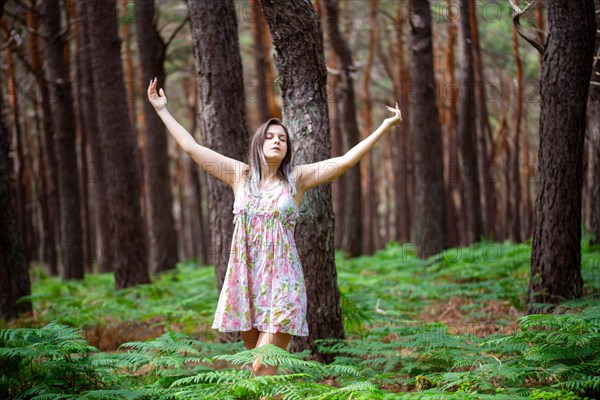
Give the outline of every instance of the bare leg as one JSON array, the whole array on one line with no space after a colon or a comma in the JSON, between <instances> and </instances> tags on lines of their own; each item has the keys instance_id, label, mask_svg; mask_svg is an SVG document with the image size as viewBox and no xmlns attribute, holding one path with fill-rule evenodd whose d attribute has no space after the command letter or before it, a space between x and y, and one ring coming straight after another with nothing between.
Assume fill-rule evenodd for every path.
<instances>
[{"instance_id":1,"label":"bare leg","mask_svg":"<svg viewBox=\"0 0 600 400\"><path fill-rule=\"evenodd\" d=\"M288 345L291 339L291 334L287 333L274 333L260 332L256 348L269 344L272 344L285 350L287 350ZM277 373L278 366L268 366L260 364L260 356L253 362L253 371L255 375L276 375Z\"/></svg>"},{"instance_id":2,"label":"bare leg","mask_svg":"<svg viewBox=\"0 0 600 400\"><path fill-rule=\"evenodd\" d=\"M247 350L249 350L255 348L257 344L260 332L259 332L257 328L252 328L251 330L247 331L241 331L240 334Z\"/></svg>"}]
</instances>

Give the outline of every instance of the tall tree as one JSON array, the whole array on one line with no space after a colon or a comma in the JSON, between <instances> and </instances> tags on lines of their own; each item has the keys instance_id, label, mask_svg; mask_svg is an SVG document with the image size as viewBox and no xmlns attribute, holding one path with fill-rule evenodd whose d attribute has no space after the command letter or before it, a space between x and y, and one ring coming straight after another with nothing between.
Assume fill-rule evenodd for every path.
<instances>
[{"instance_id":1,"label":"tall tree","mask_svg":"<svg viewBox=\"0 0 600 400\"><path fill-rule=\"evenodd\" d=\"M589 168L591 169L590 202L589 228L595 235L594 243L600 244L600 57L600 33L597 31L596 40L596 46L593 72L591 78L592 83L590 87L589 98L588 103L590 119L589 129L590 135L590 147L591 151L590 164ZM600 26L600 0L594 0L597 26Z\"/></svg>"},{"instance_id":2,"label":"tall tree","mask_svg":"<svg viewBox=\"0 0 600 400\"><path fill-rule=\"evenodd\" d=\"M398 127L399 135L389 135L394 143L392 151L395 153L395 162L393 163L395 194L396 194L395 203L395 218L396 240L400 242L410 242L410 229L411 225L410 216L410 199L408 195L409 186L404 169L408 163L409 157L412 152L407 144L410 140L410 100L406 93L409 86L410 78L410 70L405 53L405 44L404 33L408 26L408 16L403 12L404 8L403 4L399 2L396 6L394 21L396 41L396 78L391 78L394 83L394 95L404 107L402 118L405 122Z\"/></svg>"},{"instance_id":3,"label":"tall tree","mask_svg":"<svg viewBox=\"0 0 600 400\"><path fill-rule=\"evenodd\" d=\"M478 173L478 162L475 123L474 78L471 22L469 17L470 13L469 0L459 0L459 39L461 59L460 74L460 92L458 104L458 127L457 131L459 147L459 158L460 168L463 176L465 204L463 209L467 222L467 242L471 243L479 240L483 230L482 209L480 195L480 187Z\"/></svg>"},{"instance_id":4,"label":"tall tree","mask_svg":"<svg viewBox=\"0 0 600 400\"><path fill-rule=\"evenodd\" d=\"M411 118L411 131L413 135L413 148L415 167L415 198L414 203L420 205L414 210L415 242L418 255L424 259L445 249L446 235L446 215L445 202L440 200L445 198L441 130L436 99L434 72L431 12L429 0L413 0L411 4L410 29L410 49L411 53L410 64L413 95Z\"/></svg>"},{"instance_id":5,"label":"tall tree","mask_svg":"<svg viewBox=\"0 0 600 400\"><path fill-rule=\"evenodd\" d=\"M129 118L127 99L124 83L117 22L116 0L106 0L100 1L84 0L87 6L90 41L92 48L92 66L103 158L103 171L110 211L111 253L115 275L115 284L118 289L149 282L149 276L147 266L147 254L140 200L140 183L141 175L136 140Z\"/></svg>"},{"instance_id":6,"label":"tall tree","mask_svg":"<svg viewBox=\"0 0 600 400\"><path fill-rule=\"evenodd\" d=\"M44 244L43 261L48 263L50 274L54 276L58 275L58 263L56 251L56 242L60 236L60 229L58 224L59 214L59 202L56 181L56 158L53 147L53 127L49 89L43 71L43 56L39 50L38 44L40 40L38 35L29 35L29 44L30 64L36 78L36 82L39 88L41 100L40 104L42 119L40 144L41 150L40 163L42 167L40 181L40 200L42 211L43 230L42 235ZM37 0L33 0L31 4L32 8L27 10L26 14L28 30L39 32L39 23L37 7Z\"/></svg>"},{"instance_id":7,"label":"tall tree","mask_svg":"<svg viewBox=\"0 0 600 400\"><path fill-rule=\"evenodd\" d=\"M539 310L533 303L548 303L555 304L562 300L579 297L582 291L581 262L581 211L582 159L587 100L593 59L596 27L593 0L570 1L566 0L548 1L549 33L544 54L541 82L540 138L537 198L533 238L528 312L533 313Z\"/></svg>"},{"instance_id":8,"label":"tall tree","mask_svg":"<svg viewBox=\"0 0 600 400\"><path fill-rule=\"evenodd\" d=\"M337 98L335 104L338 109L338 122L343 146L341 151L346 152L359 142L360 136L356 115L354 88L352 54L338 27L339 21L337 0L322 0L325 12L327 33L333 49L338 59L339 80L337 84ZM343 229L342 248L349 256L354 257L361 254L362 240L362 217L360 201L350 201L345 204L343 216ZM360 167L351 169L339 179L344 179L344 194L347 199L361 199L361 186Z\"/></svg>"},{"instance_id":9,"label":"tall tree","mask_svg":"<svg viewBox=\"0 0 600 400\"><path fill-rule=\"evenodd\" d=\"M75 143L76 128L72 87L67 64L64 54L65 50L65 37L61 27L61 9L59 0L42 0L42 25L45 41L46 75L49 82L54 126L54 136L53 141L55 152L57 157L59 198L60 203L61 249L62 269L61 274L63 279L80 279L84 278L83 249L82 236L80 197L79 188L77 158Z\"/></svg>"},{"instance_id":10,"label":"tall tree","mask_svg":"<svg viewBox=\"0 0 600 400\"><path fill-rule=\"evenodd\" d=\"M88 181L89 183L88 167L87 136L85 133L81 109L81 92L77 90L75 98L75 110L77 126L76 132L78 137L76 138L78 161L78 174L80 193L81 223L82 231L82 244L83 264L86 273L93 273L92 258L95 250L92 242L91 231L89 192ZM81 37L79 34L79 27L80 21L77 15L77 3L68 1L64 4L67 11L68 20L67 23L75 44L73 58L73 75L76 82L80 82L81 72Z\"/></svg>"},{"instance_id":11,"label":"tall tree","mask_svg":"<svg viewBox=\"0 0 600 400\"><path fill-rule=\"evenodd\" d=\"M248 136L246 121L242 67L238 39L236 13L233 0L208 0L206 1L189 1L188 5L196 66L200 113L199 117L200 127L204 145L226 156L239 160L246 159ZM210 214L208 224L212 231L213 242L209 251L211 263L215 264L218 291L222 288L230 252L233 229L231 208L234 200L233 192L227 184L211 176L208 179L209 204Z\"/></svg>"},{"instance_id":12,"label":"tall tree","mask_svg":"<svg viewBox=\"0 0 600 400\"><path fill-rule=\"evenodd\" d=\"M456 16L453 9L452 0L446 0L446 6L448 10L447 25L447 38L445 61L444 66L445 72L443 75L446 80L444 83L448 89L445 97L446 105L442 110L441 116L445 142L442 146L446 153L445 163L448 167L448 179L446 183L447 237L446 243L448 247L456 247L460 242L459 215L459 207L455 202L456 193L461 193L461 188L460 175L456 174L457 158L456 131L457 93L455 63L455 47L457 40L457 25Z\"/></svg>"},{"instance_id":13,"label":"tall tree","mask_svg":"<svg viewBox=\"0 0 600 400\"><path fill-rule=\"evenodd\" d=\"M174 268L178 260L177 251L177 237L172 210L173 203L170 178L167 135L165 127L150 102L144 100L143 105L145 124L145 168L148 199L148 219L150 254L149 262L150 270L154 272L162 271ZM142 82L158 77L159 81L163 82L165 77L164 64L167 45L160 36L155 23L155 8L154 1L136 0L135 9L137 32L137 39L143 76Z\"/></svg>"},{"instance_id":14,"label":"tall tree","mask_svg":"<svg viewBox=\"0 0 600 400\"><path fill-rule=\"evenodd\" d=\"M4 113L0 112L0 226L3 226L0 230L0 318L5 319L14 318L23 312L32 311L31 302L23 302L17 303L18 299L31 293L29 277L21 235L18 229L14 204L12 196L10 179L12 167L9 156L9 131L5 125L2 117ZM2 16L6 0L0 0L0 19ZM0 96L0 110L2 110L2 96Z\"/></svg>"},{"instance_id":15,"label":"tall tree","mask_svg":"<svg viewBox=\"0 0 600 400\"><path fill-rule=\"evenodd\" d=\"M493 181L491 164L489 161L489 150L491 139L491 126L489 120L489 116L485 91L485 76L481 49L479 43L479 36L478 21L476 9L476 2L470 0L469 5L469 16L471 24L473 60L473 66L475 82L477 121L476 138L477 136L478 166L481 191L481 198L483 202L482 218L484 223L484 235L488 237L493 234L493 230L495 223L496 203L494 183Z\"/></svg>"},{"instance_id":16,"label":"tall tree","mask_svg":"<svg viewBox=\"0 0 600 400\"><path fill-rule=\"evenodd\" d=\"M513 241L518 242L522 242L521 229L521 214L520 210L521 202L520 154L521 130L521 124L523 108L523 71L518 44L518 34L516 29L513 25L512 37L513 45L513 52L516 69L516 89L517 101L514 108L514 133L512 151L512 156L509 162L509 170L512 177L512 184L508 193L509 197L508 203L513 205L509 206L510 214L510 235ZM518 7L519 0L514 1Z\"/></svg>"},{"instance_id":17,"label":"tall tree","mask_svg":"<svg viewBox=\"0 0 600 400\"><path fill-rule=\"evenodd\" d=\"M18 88L17 70L14 59L14 55L16 46L8 46L6 54L6 68L7 88L13 89L7 91L8 99L8 105L12 116L11 133L13 140L15 160L14 167L15 171L14 190L17 222L23 243L25 253L26 265L32 260L32 255L30 243L29 220L30 215L27 211L27 203L26 176L25 172L27 168L23 145L23 131L20 102L21 92L15 88ZM5 42L10 42L9 37L9 29L4 29Z\"/></svg>"},{"instance_id":18,"label":"tall tree","mask_svg":"<svg viewBox=\"0 0 600 400\"><path fill-rule=\"evenodd\" d=\"M322 32L317 13L309 0L282 2L270 0L260 0L271 33L276 51L275 62L280 75L284 110L284 122L291 130L290 134L294 139L294 161L299 164L316 162L330 157L331 151L326 84L326 69L324 57ZM301 217L296 228L296 240L303 267L308 297L307 320L310 334L309 338L297 337L292 338L291 352L309 347L318 358L326 361L332 357L318 352L313 340L324 338L343 338L344 334L334 258L334 249L331 187L328 183L306 192L301 208Z\"/></svg>"},{"instance_id":19,"label":"tall tree","mask_svg":"<svg viewBox=\"0 0 600 400\"><path fill-rule=\"evenodd\" d=\"M112 272L113 268L111 258L111 254L108 250L110 246L109 207L106 197L106 178L103 173L102 147L100 139L100 130L98 125L97 110L95 99L95 90L92 73L91 54L87 13L86 1L77 1L78 33L80 43L79 60L77 67L77 74L79 82L78 93L79 108L82 130L81 136L85 136L89 145L91 172L89 179L92 191L95 234L94 233L95 242L92 248L96 252L98 272Z\"/></svg>"},{"instance_id":20,"label":"tall tree","mask_svg":"<svg viewBox=\"0 0 600 400\"><path fill-rule=\"evenodd\" d=\"M375 238L378 233L378 217L376 209L377 199L376 186L374 170L373 154L366 154L360 164L362 183L362 196L361 200L362 204L363 222L363 238L362 251L366 254L373 254L377 247ZM379 28L377 22L378 0L370 0L369 26L369 33L367 57L364 73L363 88L363 104L362 109L363 119L363 131L365 136L372 131L372 102L370 89L371 81L371 72L373 68L375 51L377 45Z\"/></svg>"},{"instance_id":21,"label":"tall tree","mask_svg":"<svg viewBox=\"0 0 600 400\"><path fill-rule=\"evenodd\" d=\"M256 93L257 99L258 111L261 121L267 121L271 116L269 106L270 93L269 92L269 84L267 81L267 74L269 69L268 54L266 50L267 44L264 39L265 36L266 26L258 0L253 0L250 4L252 16L252 30L254 43L254 55L255 67L257 78L257 89Z\"/></svg>"}]
</instances>

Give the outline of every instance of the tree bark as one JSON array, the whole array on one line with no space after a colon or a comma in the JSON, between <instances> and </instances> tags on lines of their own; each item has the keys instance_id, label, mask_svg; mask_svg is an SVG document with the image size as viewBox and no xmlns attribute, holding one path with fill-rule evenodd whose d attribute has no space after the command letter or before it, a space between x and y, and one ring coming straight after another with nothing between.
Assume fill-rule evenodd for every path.
<instances>
[{"instance_id":1,"label":"tree bark","mask_svg":"<svg viewBox=\"0 0 600 400\"><path fill-rule=\"evenodd\" d=\"M12 167L9 155L9 131L5 125L0 111L0 227L0 232L0 319L12 319L24 312L31 312L32 306L30 301L17 303L18 299L24 296L30 295L30 284L23 243L17 225L16 212L12 196L10 179ZM6 0L0 0L0 19L3 13ZM2 109L2 96L0 96L0 110Z\"/></svg>"},{"instance_id":2,"label":"tree bark","mask_svg":"<svg viewBox=\"0 0 600 400\"><path fill-rule=\"evenodd\" d=\"M585 126L586 109L593 58L596 26L593 0L583 0L576 2L565 0L556 0L548 3L549 34L542 68L539 160L535 223L533 238L528 313L534 313L540 311L533 303L556 304L561 301L579 297L582 293L581 260L581 211L582 157Z\"/></svg>"},{"instance_id":3,"label":"tree bark","mask_svg":"<svg viewBox=\"0 0 600 400\"><path fill-rule=\"evenodd\" d=\"M82 98L81 91L77 89L75 97L76 132L77 136L76 140L78 160L78 177L80 192L80 199L82 234L82 245L84 273L93 273L92 259L94 250L91 232L89 191L88 148L87 137L85 133L85 126L82 109ZM75 71L74 74L77 87L81 81L81 56L82 52L80 31L79 27L80 21L77 15L77 4L73 1L67 1L65 5L67 12L70 31L74 37L75 47L75 51L73 63Z\"/></svg>"},{"instance_id":4,"label":"tree bark","mask_svg":"<svg viewBox=\"0 0 600 400\"><path fill-rule=\"evenodd\" d=\"M456 143L457 115L457 87L455 69L455 48L457 40L457 25L456 16L453 10L452 0L446 0L446 4L448 11L447 34L448 38L446 47L445 62L446 79L445 84L448 88L445 92L443 97L446 102L445 110L443 108L442 119L444 128L441 130L447 133L441 137L446 141L442 145L446 155L444 163L447 170L446 191L447 229L447 234L446 245L449 247L455 247L459 245L460 241L459 218L459 206L456 204L455 199L461 191L460 187L461 185L460 176L457 172L457 147Z\"/></svg>"},{"instance_id":5,"label":"tree bark","mask_svg":"<svg viewBox=\"0 0 600 400\"><path fill-rule=\"evenodd\" d=\"M459 157L460 169L464 178L465 207L463 209L467 222L467 236L468 243L479 241L483 232L482 208L480 195L481 195L478 173L478 164L475 122L474 79L472 41L469 4L469 0L459 0L460 19L459 28L459 36L461 59L460 75L461 79L460 83L461 87L458 105L458 129Z\"/></svg>"},{"instance_id":6,"label":"tree bark","mask_svg":"<svg viewBox=\"0 0 600 400\"><path fill-rule=\"evenodd\" d=\"M13 54L14 49L10 47L7 49L6 66L7 88L8 106L13 120L11 126L11 133L14 149L14 157L15 161L14 166L15 179L13 183L14 187L15 204L17 224L18 230L20 233L25 256L26 264L29 265L31 255L29 251L28 238L28 221L29 213L25 213L26 207L26 195L27 197L25 178L25 172L26 168L22 140L23 136L20 113L20 92L18 88L16 76L16 71ZM8 41L8 32L5 30L5 41Z\"/></svg>"},{"instance_id":7,"label":"tree bark","mask_svg":"<svg viewBox=\"0 0 600 400\"><path fill-rule=\"evenodd\" d=\"M377 199L374 171L373 153L365 155L360 163L362 186L362 193L361 202L363 215L362 220L363 234L362 253L368 255L374 253L376 249L375 236L378 235L378 228L376 207ZM363 118L363 138L367 135L372 132L371 100L370 87L371 73L373 65L378 36L377 19L378 0L370 0L369 31L369 44L367 54L367 59L364 72L363 89L363 106L362 110Z\"/></svg>"},{"instance_id":8,"label":"tree bark","mask_svg":"<svg viewBox=\"0 0 600 400\"><path fill-rule=\"evenodd\" d=\"M117 7L119 11L119 17L123 22L119 24L119 29L122 43L125 79L125 89L127 93L127 100L130 123L134 132L138 132L136 117L135 77L135 68L133 64L133 59L131 45L131 35L129 26L131 20L129 15L130 11L129 6L131 0L120 0L120 4ZM151 33L142 31L138 29L136 33L139 39L140 35L151 35ZM136 19L137 24L137 1L135 5ZM144 57L142 48L140 46L141 57ZM149 4L153 5L154 1L145 1ZM143 187L144 182L141 183Z\"/></svg>"},{"instance_id":9,"label":"tree bark","mask_svg":"<svg viewBox=\"0 0 600 400\"><path fill-rule=\"evenodd\" d=\"M411 4L410 29L410 45L411 55L410 62L413 97L411 115L411 131L413 135L413 149L415 168L415 204L419 205L414 212L415 242L418 256L424 259L445 249L446 235L446 215L445 202L440 200L445 198L442 144L441 139L441 131L437 108L434 73L432 29L430 5L429 0L413 0Z\"/></svg>"},{"instance_id":10,"label":"tree bark","mask_svg":"<svg viewBox=\"0 0 600 400\"><path fill-rule=\"evenodd\" d=\"M334 235L335 249L341 249L344 233L344 218L343 218L345 206L347 199L345 195L344 185L345 181L342 179L338 179L332 183L332 194L335 230ZM336 157L343 154L343 144L340 129L339 116L337 107L329 107L330 128L332 147L332 156ZM328 73L327 78L327 89L328 103L330 104L336 101L339 81L339 74L333 73ZM327 42L327 37L325 37L326 59L327 67L337 71L338 65L337 57L331 47ZM319 14L322 21L322 13Z\"/></svg>"},{"instance_id":11,"label":"tree bark","mask_svg":"<svg viewBox=\"0 0 600 400\"><path fill-rule=\"evenodd\" d=\"M112 0L97 1L85 0L88 14L88 25L91 45L94 50L92 54L92 66L98 116L98 123L102 147L104 173L107 197L110 201L110 231L113 266L115 273L115 284L117 289L150 282L147 266L147 253L141 209L140 192L141 174L135 135L132 130L128 112L127 98L123 78L123 69L120 52L120 41L118 34L116 1Z\"/></svg>"},{"instance_id":12,"label":"tree bark","mask_svg":"<svg viewBox=\"0 0 600 400\"><path fill-rule=\"evenodd\" d=\"M226 156L239 160L246 158L248 136L244 98L244 91L241 60L238 39L236 15L233 0L188 1L198 82L200 111L199 123L204 145ZM209 208L210 212L209 221L213 241L210 247L210 262L215 264L217 287L221 291L229 258L233 228L233 217L231 209L234 199L233 192L229 186L211 175L208 180Z\"/></svg>"},{"instance_id":13,"label":"tree bark","mask_svg":"<svg viewBox=\"0 0 600 400\"><path fill-rule=\"evenodd\" d=\"M266 121L271 117L269 109L269 91L267 81L267 73L268 63L265 50L264 36L265 24L258 0L253 0L250 5L252 14L252 29L254 49L254 60L257 77L256 100L259 115L261 121Z\"/></svg>"},{"instance_id":14,"label":"tree bark","mask_svg":"<svg viewBox=\"0 0 600 400\"><path fill-rule=\"evenodd\" d=\"M403 107L403 118L404 122L398 127L400 133L392 136L392 150L394 159L393 166L393 182L395 190L395 219L394 223L396 235L395 240L401 243L410 242L410 222L408 188L407 176L403 173L407 162L407 154L411 151L404 144L410 134L409 111L410 104L407 97L404 92L410 76L409 69L407 65L405 54L405 41L403 36L407 26L408 17L403 11L403 7L402 3L397 3L394 21L396 41L396 79L392 78L394 85L394 93L396 98Z\"/></svg>"},{"instance_id":15,"label":"tree bark","mask_svg":"<svg viewBox=\"0 0 600 400\"><path fill-rule=\"evenodd\" d=\"M322 32L317 13L309 0L282 3L271 0L260 0L271 33L276 51L276 65L280 75L284 110L284 122L290 130L296 163L309 163L329 158L331 153L326 86L326 70L324 58ZM331 187L328 183L305 193L301 209L301 217L296 227L296 241L302 262L307 291L308 303L307 318L310 334L309 338L297 337L292 338L291 351L298 351L309 347L320 361L332 361L332 356L318 352L313 340L324 338L344 338L344 334L334 258L334 250Z\"/></svg>"},{"instance_id":16,"label":"tree bark","mask_svg":"<svg viewBox=\"0 0 600 400\"><path fill-rule=\"evenodd\" d=\"M590 209L589 216L589 229L596 236L593 240L593 244L600 244L600 59L595 58L593 70L591 77L592 85L590 85L588 102L590 121L589 125L590 145L590 162L591 176L589 192ZM600 28L600 0L594 0L596 12L596 23ZM595 53L596 57L600 57L600 35L597 31L596 38Z\"/></svg>"},{"instance_id":17,"label":"tree bark","mask_svg":"<svg viewBox=\"0 0 600 400\"><path fill-rule=\"evenodd\" d=\"M360 134L356 118L356 111L353 79L351 74L353 66L352 59L352 54L338 27L339 22L337 0L322 0L324 7L327 31L333 49L339 61L338 67L339 75L337 98L335 104L338 109L338 120L343 147L342 151L346 152L359 142ZM362 216L361 203L357 201L350 201L345 204L343 216L343 229L342 248L348 256L355 257L361 255L362 245ZM341 178L344 180L344 194L347 199L360 199L362 194L361 186L360 167L350 168Z\"/></svg>"},{"instance_id":18,"label":"tree bark","mask_svg":"<svg viewBox=\"0 0 600 400\"><path fill-rule=\"evenodd\" d=\"M484 236L489 238L494 232L496 208L496 200L494 183L491 174L493 166L489 161L489 146L487 138L491 132L491 128L490 124L485 92L485 75L479 40L478 20L476 10L476 2L471 1L469 7L469 16L471 23L472 40L473 62L473 66L475 81L476 104L477 118L476 117L477 125L476 134L477 138L478 164L482 202L482 213Z\"/></svg>"},{"instance_id":19,"label":"tree bark","mask_svg":"<svg viewBox=\"0 0 600 400\"><path fill-rule=\"evenodd\" d=\"M149 232L150 257L149 262L150 271L159 272L175 268L178 259L177 248L177 236L172 213L173 203L170 178L167 135L165 127L160 118L149 101L143 101L143 108L145 123L145 167L148 201L147 217ZM154 23L155 15L154 1L136 0L135 6L138 48L140 52L140 59L143 75L142 84L156 77L164 88L165 75L164 66L166 46L159 34Z\"/></svg>"},{"instance_id":20,"label":"tree bark","mask_svg":"<svg viewBox=\"0 0 600 400\"><path fill-rule=\"evenodd\" d=\"M191 233L194 251L194 255L200 264L207 265L207 241L205 235L206 230L205 221L202 203L203 195L203 189L200 183L200 167L194 162L191 159L187 166L188 169L187 174L189 178L190 196L192 205L189 212L189 217L191 225ZM198 126L197 110L198 104L198 87L190 82L194 79L192 74L192 79L185 78L182 82L182 89L186 96L190 122L189 132L194 136Z\"/></svg>"},{"instance_id":21,"label":"tree bark","mask_svg":"<svg viewBox=\"0 0 600 400\"><path fill-rule=\"evenodd\" d=\"M59 0L42 0L42 24L44 37L46 41L45 49L46 61L45 65L46 75L49 81L54 127L54 147L58 162L58 180L60 209L62 277L63 280L84 278L83 252L80 199L77 158L75 143L76 132L74 106L71 83L64 55L65 47L65 40L61 32L61 12Z\"/></svg>"},{"instance_id":22,"label":"tree bark","mask_svg":"<svg viewBox=\"0 0 600 400\"><path fill-rule=\"evenodd\" d=\"M512 240L518 243L522 241L521 216L521 191L520 158L521 125L523 106L523 76L522 65L519 53L518 40L518 34L516 28L513 24L512 41L513 39L513 52L516 69L516 91L517 101L514 106L515 110L514 119L514 133L512 155L509 169L512 180L512 186L513 190L509 194L512 212L512 218L510 221L511 226L510 229ZM520 2L516 0L517 6Z\"/></svg>"},{"instance_id":23,"label":"tree bark","mask_svg":"<svg viewBox=\"0 0 600 400\"><path fill-rule=\"evenodd\" d=\"M58 275L58 263L55 240L60 236L60 231L56 223L58 219L58 194L56 188L56 161L52 143L53 132L49 90L45 82L43 70L43 60L41 60L38 44L39 37L35 35L30 35L29 42L29 49L31 68L35 71L39 71L36 75L36 82L40 90L41 99L40 104L42 123L40 135L41 160L40 193L43 227L42 235L43 247L43 261L48 264L50 275L54 276ZM26 16L28 29L39 32L39 21L37 17L38 13L28 9ZM37 8L36 1L32 1L31 6Z\"/></svg>"},{"instance_id":24,"label":"tree bark","mask_svg":"<svg viewBox=\"0 0 600 400\"><path fill-rule=\"evenodd\" d=\"M78 29L80 44L80 62L78 66L79 83L78 87L82 125L82 131L90 145L90 171L89 180L91 185L93 202L93 215L95 231L94 237L95 241L91 247L95 254L97 263L97 271L103 273L113 271L111 254L108 250L110 246L110 238L109 215L110 211L106 197L106 188L105 177L103 173L103 157L95 98L96 98L94 81L93 81L86 1L77 1L77 12L79 20Z\"/></svg>"}]
</instances>

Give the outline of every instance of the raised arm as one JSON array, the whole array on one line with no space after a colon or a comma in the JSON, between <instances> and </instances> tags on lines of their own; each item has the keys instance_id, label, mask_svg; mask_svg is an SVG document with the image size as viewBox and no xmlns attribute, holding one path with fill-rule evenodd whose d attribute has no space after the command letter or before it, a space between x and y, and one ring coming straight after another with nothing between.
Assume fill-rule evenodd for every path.
<instances>
[{"instance_id":1,"label":"raised arm","mask_svg":"<svg viewBox=\"0 0 600 400\"><path fill-rule=\"evenodd\" d=\"M148 89L148 98L172 136L181 148L198 164L207 172L230 185L235 190L235 184L241 181L240 177L243 171L248 166L244 163L225 156L208 148L198 144L191 134L170 114L166 106L167 100L162 87L159 95L156 90L157 82L156 78L150 82Z\"/></svg>"},{"instance_id":2,"label":"raised arm","mask_svg":"<svg viewBox=\"0 0 600 400\"><path fill-rule=\"evenodd\" d=\"M295 173L297 178L296 185L299 190L304 191L325 183L331 182L340 176L360 161L366 153L370 151L380 138L392 127L399 124L402 120L401 113L397 103L395 108L387 107L389 111L394 112L395 116L385 119L377 129L341 156L309 164L298 165L295 169Z\"/></svg>"}]
</instances>

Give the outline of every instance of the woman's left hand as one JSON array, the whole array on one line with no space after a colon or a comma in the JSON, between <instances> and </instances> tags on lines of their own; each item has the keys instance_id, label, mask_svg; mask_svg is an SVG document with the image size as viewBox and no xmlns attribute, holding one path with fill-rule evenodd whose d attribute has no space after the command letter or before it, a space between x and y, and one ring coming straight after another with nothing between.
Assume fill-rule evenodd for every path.
<instances>
[{"instance_id":1,"label":"woman's left hand","mask_svg":"<svg viewBox=\"0 0 600 400\"><path fill-rule=\"evenodd\" d=\"M388 106L386 106L387 110L396 114L392 117L385 119L384 122L385 123L389 126L395 126L399 124L402 122L402 118L401 111L399 108L397 101L395 107L395 108Z\"/></svg>"}]
</instances>

